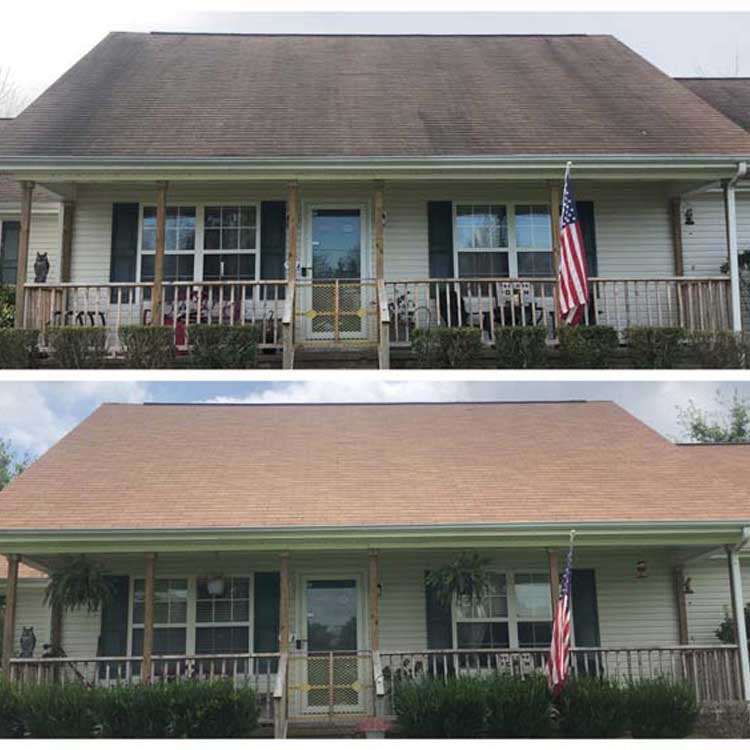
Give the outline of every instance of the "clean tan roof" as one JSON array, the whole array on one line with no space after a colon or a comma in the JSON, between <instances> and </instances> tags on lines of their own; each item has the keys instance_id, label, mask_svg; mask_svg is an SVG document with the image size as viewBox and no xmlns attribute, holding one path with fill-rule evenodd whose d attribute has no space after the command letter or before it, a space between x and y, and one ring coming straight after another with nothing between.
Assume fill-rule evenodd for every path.
<instances>
[{"instance_id":1,"label":"clean tan roof","mask_svg":"<svg viewBox=\"0 0 750 750\"><path fill-rule=\"evenodd\" d=\"M750 136L723 115L613 37L605 35L433 35L253 35L112 32L7 126L0 138L0 156L205 158L435 156L750 154Z\"/></svg>"},{"instance_id":2,"label":"clean tan roof","mask_svg":"<svg viewBox=\"0 0 750 750\"><path fill-rule=\"evenodd\" d=\"M224 406L182 405L104 405L17 478L2 493L4 529L247 528L389 526L579 521L670 521L750 519L749 493L722 472L696 467L689 450L674 445L611 402L536 403Z\"/></svg>"},{"instance_id":3,"label":"clean tan roof","mask_svg":"<svg viewBox=\"0 0 750 750\"><path fill-rule=\"evenodd\" d=\"M680 78L679 81L727 117L735 122L746 130L750 131L750 78L736 77L738 78Z\"/></svg>"}]
</instances>

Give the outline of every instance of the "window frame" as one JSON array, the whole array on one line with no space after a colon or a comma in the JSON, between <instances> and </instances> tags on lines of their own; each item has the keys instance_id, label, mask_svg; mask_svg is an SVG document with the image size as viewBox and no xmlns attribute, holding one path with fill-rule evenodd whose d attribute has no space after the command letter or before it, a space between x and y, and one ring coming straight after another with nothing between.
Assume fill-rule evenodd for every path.
<instances>
[{"instance_id":1,"label":"window frame","mask_svg":"<svg viewBox=\"0 0 750 750\"><path fill-rule=\"evenodd\" d=\"M523 570L518 570L513 572L513 594L515 602L515 608L516 620L515 624L516 636L516 640L520 645L519 630L520 623L553 623L554 613L552 602L551 585L549 571L533 570ZM547 588L549 611L549 617L536 617L524 616L521 614L517 596L517 576L545 576L547 580ZM525 647L518 645L518 648L540 648L539 646Z\"/></svg>"},{"instance_id":2,"label":"window frame","mask_svg":"<svg viewBox=\"0 0 750 750\"><path fill-rule=\"evenodd\" d=\"M459 617L459 608L455 596L451 608L452 632L453 649L470 651L478 649L461 649L458 643L458 622L508 622L509 644L508 648L514 650L525 650L533 647L519 647L518 622L551 622L552 620L519 617L519 609L516 591L516 575L547 575L549 587L549 571L541 568L530 566L522 566L517 568L505 569L494 567L490 568L488 572L497 575L504 575L506 580L507 601L508 613L507 617L469 618ZM550 607L552 607L550 586Z\"/></svg>"},{"instance_id":3,"label":"window frame","mask_svg":"<svg viewBox=\"0 0 750 750\"><path fill-rule=\"evenodd\" d=\"M191 584L190 577L184 575L174 574L176 575L155 576L155 582L159 580L185 580L187 584L186 590L187 594L186 603L186 618L184 623L154 623L154 632L158 629L186 629L185 654L166 655L170 656L189 656L190 622L190 604ZM144 581L145 587L145 576L136 576L130 575L130 582L128 616L128 637L127 654L133 658L133 636L135 631L144 629L145 623L134 623L134 612L136 581Z\"/></svg>"},{"instance_id":4,"label":"window frame","mask_svg":"<svg viewBox=\"0 0 750 750\"><path fill-rule=\"evenodd\" d=\"M195 576L195 587L194 612L195 618L193 638L194 642L194 650L196 657L207 658L216 655L212 654L198 654L195 646L199 629L219 628L223 627L232 628L247 627L248 633L248 653L252 653L254 637L253 606L254 591L253 587L254 576L250 574L234 573L223 576L226 580L246 578L248 582L248 617L246 621L240 621L232 620L219 622L215 621L206 622L198 620L198 605L199 601L197 587L199 579L209 578L208 574ZM233 603L233 599L228 600Z\"/></svg>"}]
</instances>

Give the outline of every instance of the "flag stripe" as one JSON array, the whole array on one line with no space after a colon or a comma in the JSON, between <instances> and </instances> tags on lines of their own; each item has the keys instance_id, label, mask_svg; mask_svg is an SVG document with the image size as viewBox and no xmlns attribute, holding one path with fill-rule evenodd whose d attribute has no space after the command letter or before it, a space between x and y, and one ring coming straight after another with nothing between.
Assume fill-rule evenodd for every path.
<instances>
[{"instance_id":1,"label":"flag stripe","mask_svg":"<svg viewBox=\"0 0 750 750\"><path fill-rule=\"evenodd\" d=\"M588 303L589 295L585 250L570 179L570 167L568 166L565 173L563 199L560 220L560 255L558 273L559 291L558 295L561 312L569 323L575 320L579 320L583 317L575 314L577 308L581 308Z\"/></svg>"}]
</instances>

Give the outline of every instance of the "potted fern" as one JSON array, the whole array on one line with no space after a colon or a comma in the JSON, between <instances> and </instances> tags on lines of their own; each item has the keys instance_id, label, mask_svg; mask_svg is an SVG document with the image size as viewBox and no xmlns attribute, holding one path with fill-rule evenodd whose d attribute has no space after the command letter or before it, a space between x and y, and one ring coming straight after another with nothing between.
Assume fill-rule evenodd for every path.
<instances>
[{"instance_id":1,"label":"potted fern","mask_svg":"<svg viewBox=\"0 0 750 750\"><path fill-rule=\"evenodd\" d=\"M483 557L476 553L468 553L464 552L455 560L428 574L426 581L427 585L435 591L436 597L442 606L449 608L454 600L475 602L481 599L490 586L489 558Z\"/></svg>"},{"instance_id":2,"label":"potted fern","mask_svg":"<svg viewBox=\"0 0 750 750\"><path fill-rule=\"evenodd\" d=\"M80 554L67 560L51 571L44 599L44 603L52 607L58 607L64 611L73 611L85 608L89 612L96 612L112 598L112 587L101 565Z\"/></svg>"}]
</instances>

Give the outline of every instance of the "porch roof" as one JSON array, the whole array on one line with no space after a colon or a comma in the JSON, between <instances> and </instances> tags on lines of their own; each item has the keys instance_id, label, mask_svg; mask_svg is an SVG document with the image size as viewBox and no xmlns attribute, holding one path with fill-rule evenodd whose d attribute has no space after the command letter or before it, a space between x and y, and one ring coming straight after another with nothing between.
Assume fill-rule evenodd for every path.
<instances>
[{"instance_id":1,"label":"porch roof","mask_svg":"<svg viewBox=\"0 0 750 750\"><path fill-rule=\"evenodd\" d=\"M750 131L750 77L726 77L722 78L678 78L679 81L727 117L735 122L746 130Z\"/></svg>"},{"instance_id":2,"label":"porch roof","mask_svg":"<svg viewBox=\"0 0 750 750\"><path fill-rule=\"evenodd\" d=\"M11 123L0 137L0 157L213 158L304 157L402 157L556 155L750 155L750 136L707 103L609 35L486 36L251 35L117 32L109 35Z\"/></svg>"},{"instance_id":3,"label":"porch roof","mask_svg":"<svg viewBox=\"0 0 750 750\"><path fill-rule=\"evenodd\" d=\"M695 458L692 452L669 442L613 403L603 402L304 405L103 405L3 490L2 536L48 529L53 535L78 530L190 530L251 529L260 531L373 528L519 526L593 522L653 525L725 522L750 526L746 484L737 473Z\"/></svg>"}]
</instances>

